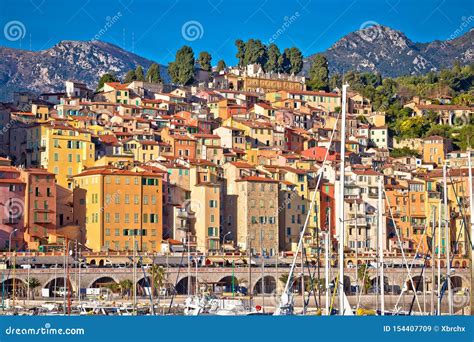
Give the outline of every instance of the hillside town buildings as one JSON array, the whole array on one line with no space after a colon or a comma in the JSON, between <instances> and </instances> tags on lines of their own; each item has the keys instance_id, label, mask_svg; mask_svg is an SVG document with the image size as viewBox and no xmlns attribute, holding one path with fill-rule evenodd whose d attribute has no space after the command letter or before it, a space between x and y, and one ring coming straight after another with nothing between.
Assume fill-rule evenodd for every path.
<instances>
[{"instance_id":1,"label":"hillside town buildings","mask_svg":"<svg viewBox=\"0 0 474 342\"><path fill-rule=\"evenodd\" d=\"M433 227L439 224L438 211L448 212L449 225L442 223L443 239L434 243L444 253L449 243L454 253L467 254L469 242L463 230L463 221L470 213L463 209L469 201L467 151L455 151L451 140L437 135L420 139L400 140L390 134L383 112L375 112L370 101L357 93L349 93L346 132L341 132L337 114L341 109L341 94L337 92L308 91L303 78L266 74L255 68L218 74L208 87L167 88L143 82L107 83L95 93L79 82L67 81L63 93L43 94L37 99L17 95L15 102L0 104L0 214L0 249L33 250L53 250L61 247L65 239L74 240L97 252L132 250L166 252L178 248L205 253L239 252L270 256L296 250L302 227L307 222L304 244L307 254L317 253L327 231L330 235L331 249L337 246L336 216L342 205L345 209L345 246L348 251L372 252L378 247L378 230L381 226L386 252L425 252L431 247ZM433 103L415 97L407 106L418 116L429 110L438 114L440 122L449 123L464 115L471 115L474 108ZM335 199L342 188L339 173L342 134L346 135L346 162L344 204ZM419 156L392 158L390 152L394 147L415 149ZM443 204L444 189L442 169L445 164L448 171L447 208ZM378 208L379 180L383 185L384 208ZM384 222L377 222L379 209Z\"/></svg>"}]
</instances>

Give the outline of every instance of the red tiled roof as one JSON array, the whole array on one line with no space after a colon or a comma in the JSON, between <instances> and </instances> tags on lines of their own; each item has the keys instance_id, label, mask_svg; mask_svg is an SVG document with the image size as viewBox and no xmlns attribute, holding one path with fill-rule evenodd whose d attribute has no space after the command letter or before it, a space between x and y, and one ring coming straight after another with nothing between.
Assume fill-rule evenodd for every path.
<instances>
[{"instance_id":1,"label":"red tiled roof","mask_svg":"<svg viewBox=\"0 0 474 342\"><path fill-rule=\"evenodd\" d=\"M249 177L244 177L240 179L239 179L235 181L240 181L257 182L262 182L277 183L280 181L269 178L257 176L247 176Z\"/></svg>"}]
</instances>

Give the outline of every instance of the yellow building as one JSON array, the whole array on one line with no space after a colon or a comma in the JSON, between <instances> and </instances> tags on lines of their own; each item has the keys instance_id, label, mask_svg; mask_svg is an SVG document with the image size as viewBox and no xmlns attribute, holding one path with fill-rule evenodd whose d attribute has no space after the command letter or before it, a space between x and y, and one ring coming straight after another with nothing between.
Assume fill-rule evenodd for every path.
<instances>
[{"instance_id":1,"label":"yellow building","mask_svg":"<svg viewBox=\"0 0 474 342\"><path fill-rule=\"evenodd\" d=\"M437 165L441 165L445 162L446 154L452 150L451 141L443 137L439 136L431 136L425 138L423 142L423 163L433 163Z\"/></svg>"},{"instance_id":2,"label":"yellow building","mask_svg":"<svg viewBox=\"0 0 474 342\"><path fill-rule=\"evenodd\" d=\"M157 251L161 250L162 228L162 174L154 172L137 172L104 167L85 171L75 176L74 201L74 218L86 232L86 245L95 251L108 250L131 250L135 240L137 250L146 251Z\"/></svg>"},{"instance_id":3,"label":"yellow building","mask_svg":"<svg viewBox=\"0 0 474 342\"><path fill-rule=\"evenodd\" d=\"M41 125L40 144L41 148L39 164L50 172L56 175L57 184L65 188L72 189L72 181L71 177L83 171L83 169L94 165L95 155L95 146L91 139L91 133L85 130L76 129L69 126L57 125Z\"/></svg>"},{"instance_id":4,"label":"yellow building","mask_svg":"<svg viewBox=\"0 0 474 342\"><path fill-rule=\"evenodd\" d=\"M109 82L105 83L102 89L102 95L104 99L108 102L115 103L130 104L130 90L128 87L129 84L122 84L118 82Z\"/></svg>"}]
</instances>

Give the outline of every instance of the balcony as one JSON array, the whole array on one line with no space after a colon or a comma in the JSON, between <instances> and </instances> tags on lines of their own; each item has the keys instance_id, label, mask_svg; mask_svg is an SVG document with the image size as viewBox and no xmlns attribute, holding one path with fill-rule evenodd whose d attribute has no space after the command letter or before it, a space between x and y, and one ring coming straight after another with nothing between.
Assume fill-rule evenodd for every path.
<instances>
[{"instance_id":1,"label":"balcony","mask_svg":"<svg viewBox=\"0 0 474 342\"><path fill-rule=\"evenodd\" d=\"M362 228L367 226L367 222L365 218L360 218L356 220L349 220L347 221L347 225L350 227L355 227Z\"/></svg>"},{"instance_id":2,"label":"balcony","mask_svg":"<svg viewBox=\"0 0 474 342\"><path fill-rule=\"evenodd\" d=\"M423 230L427 227L425 225L417 224L412 224L412 228L415 230Z\"/></svg>"},{"instance_id":3,"label":"balcony","mask_svg":"<svg viewBox=\"0 0 474 342\"><path fill-rule=\"evenodd\" d=\"M177 216L179 219L183 219L186 220L190 218L190 214L187 210L183 209L179 209L177 215Z\"/></svg>"},{"instance_id":4,"label":"balcony","mask_svg":"<svg viewBox=\"0 0 474 342\"><path fill-rule=\"evenodd\" d=\"M33 220L35 222L33 223L44 224L48 224L52 223L52 220L50 218L38 217Z\"/></svg>"},{"instance_id":5,"label":"balcony","mask_svg":"<svg viewBox=\"0 0 474 342\"><path fill-rule=\"evenodd\" d=\"M0 222L2 222L2 224L7 225L15 225L19 223L20 223L20 219L18 218L3 218Z\"/></svg>"},{"instance_id":6,"label":"balcony","mask_svg":"<svg viewBox=\"0 0 474 342\"><path fill-rule=\"evenodd\" d=\"M368 195L369 198L378 198L378 189L369 188Z\"/></svg>"}]
</instances>

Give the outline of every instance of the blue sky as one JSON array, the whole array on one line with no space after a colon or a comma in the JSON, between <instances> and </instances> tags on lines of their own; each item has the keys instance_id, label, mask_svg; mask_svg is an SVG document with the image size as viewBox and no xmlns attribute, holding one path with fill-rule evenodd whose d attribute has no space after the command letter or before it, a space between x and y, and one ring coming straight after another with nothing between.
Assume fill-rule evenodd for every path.
<instances>
[{"instance_id":1,"label":"blue sky","mask_svg":"<svg viewBox=\"0 0 474 342\"><path fill-rule=\"evenodd\" d=\"M89 40L95 37L164 64L173 59L175 51L185 44L190 45L196 53L205 49L213 55L213 64L224 58L229 65L235 63L235 39L258 38L267 43L272 38L281 49L295 45L300 48L305 56L326 49L345 34L373 23L379 23L400 30L415 42L424 42L436 39L446 39L460 30L464 32L474 24L474 1L468 0L293 0L108 0L0 0L0 46L37 50L49 48L61 40ZM12 30L12 26L20 31Z\"/></svg>"}]
</instances>

